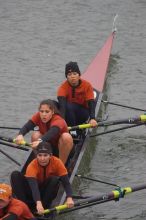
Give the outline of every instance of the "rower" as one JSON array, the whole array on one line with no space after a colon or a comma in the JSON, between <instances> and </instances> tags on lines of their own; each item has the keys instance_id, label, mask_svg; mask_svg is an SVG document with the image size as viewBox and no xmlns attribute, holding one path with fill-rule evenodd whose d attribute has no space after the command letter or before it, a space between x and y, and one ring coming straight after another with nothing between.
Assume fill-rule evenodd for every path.
<instances>
[{"instance_id":1,"label":"rower","mask_svg":"<svg viewBox=\"0 0 146 220\"><path fill-rule=\"evenodd\" d=\"M51 142L51 143L53 147L53 155L57 156L61 159L64 164L66 163L69 155L73 147L73 140L71 135L69 134L67 125L65 121L60 115L60 114L53 101L48 99L42 101L39 106L39 111L34 114L31 118L20 130L18 135L15 140L16 144L20 144L23 143L24 139L24 135L26 135L29 131L34 130L35 127L38 126L39 130L33 132L31 140L32 141L31 145L33 149L37 149L38 144L43 141L47 142Z\"/></svg>"},{"instance_id":2,"label":"rower","mask_svg":"<svg viewBox=\"0 0 146 220\"><path fill-rule=\"evenodd\" d=\"M73 207L74 203L72 197L72 191L68 176L67 170L64 165L60 159L52 155L52 147L50 143L45 142L41 142L38 146L36 153L36 157L28 166L25 175L18 171L12 172L11 177L11 181L13 192L17 198L25 202L32 209L36 209L39 214L43 214L45 209L49 208L53 200L56 196L59 186L60 181L63 185L64 189L66 193L66 203L68 208Z\"/></svg>"},{"instance_id":3,"label":"rower","mask_svg":"<svg viewBox=\"0 0 146 220\"><path fill-rule=\"evenodd\" d=\"M80 75L81 75L77 62L70 62L66 64L65 71L65 75L67 79L66 81L62 83L58 90L57 95L60 107L60 110L68 125L69 126L74 126L76 125L85 123L89 118L89 122L92 126L93 127L97 126L97 123L95 119L95 107L94 94L93 89L91 85L88 81L81 79Z\"/></svg>"},{"instance_id":4,"label":"rower","mask_svg":"<svg viewBox=\"0 0 146 220\"><path fill-rule=\"evenodd\" d=\"M4 183L0 183L0 220L21 220L25 219L30 220L35 220L34 216L33 215L26 204L23 202L19 200L12 197L12 189L10 185Z\"/></svg>"}]
</instances>

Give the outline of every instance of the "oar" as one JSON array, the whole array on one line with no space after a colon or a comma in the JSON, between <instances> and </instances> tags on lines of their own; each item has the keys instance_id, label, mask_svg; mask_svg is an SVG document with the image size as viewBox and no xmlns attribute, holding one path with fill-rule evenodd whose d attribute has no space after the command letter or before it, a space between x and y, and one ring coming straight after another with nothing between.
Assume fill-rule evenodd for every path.
<instances>
[{"instance_id":1,"label":"oar","mask_svg":"<svg viewBox=\"0 0 146 220\"><path fill-rule=\"evenodd\" d=\"M12 127L0 126L0 129L6 129L10 130L8 129L13 130L20 130L20 128L16 127Z\"/></svg>"},{"instance_id":2,"label":"oar","mask_svg":"<svg viewBox=\"0 0 146 220\"><path fill-rule=\"evenodd\" d=\"M21 166L21 164L9 155L7 153L0 149L0 152L7 157L12 161L19 166Z\"/></svg>"},{"instance_id":3,"label":"oar","mask_svg":"<svg viewBox=\"0 0 146 220\"><path fill-rule=\"evenodd\" d=\"M122 124L133 124L141 122L146 122L146 115L144 114L142 115L141 115L137 117L130 118L118 120L109 121L105 121L97 123L97 127L102 126L108 126ZM68 127L69 130L73 130L82 129L90 128L93 126L90 124L83 124L75 126L71 127Z\"/></svg>"},{"instance_id":4,"label":"oar","mask_svg":"<svg viewBox=\"0 0 146 220\"><path fill-rule=\"evenodd\" d=\"M118 131L122 130L136 127L141 126L146 124L144 123L141 123L132 125L128 126L125 126L120 128L114 129L112 129L108 131L98 133L94 135L90 135L90 137L94 137L106 134Z\"/></svg>"},{"instance_id":5,"label":"oar","mask_svg":"<svg viewBox=\"0 0 146 220\"><path fill-rule=\"evenodd\" d=\"M107 182L101 180L95 179L88 177L83 176L79 174L74 175L79 178L92 181L106 184L106 185L110 185L118 187L121 187L116 184Z\"/></svg>"},{"instance_id":6,"label":"oar","mask_svg":"<svg viewBox=\"0 0 146 220\"><path fill-rule=\"evenodd\" d=\"M0 140L7 141L5 142L15 143L16 142L15 139L7 137L1 136L0 135ZM29 146L31 145L25 141L22 141L20 145Z\"/></svg>"},{"instance_id":7,"label":"oar","mask_svg":"<svg viewBox=\"0 0 146 220\"><path fill-rule=\"evenodd\" d=\"M108 199L103 201L98 201L87 204L81 205L82 206L72 207L74 208L64 210L59 213L59 214L63 214L77 210L85 208L96 205L108 202L114 200L112 199Z\"/></svg>"},{"instance_id":8,"label":"oar","mask_svg":"<svg viewBox=\"0 0 146 220\"><path fill-rule=\"evenodd\" d=\"M114 199L107 199L106 201L106 199L103 201L98 201L89 203L85 204L87 203L80 205L82 206L78 206L71 208L70 208L63 210L61 210L63 211L56 213L60 215L63 214L68 213L73 211L85 208L96 205L111 201ZM48 220L48 218L45 218L44 214L43 216L37 216L39 215L35 216L38 218L36 219L45 220L45 219Z\"/></svg>"},{"instance_id":9,"label":"oar","mask_svg":"<svg viewBox=\"0 0 146 220\"><path fill-rule=\"evenodd\" d=\"M8 129L13 130L18 130L22 129L18 127L14 127L4 126L0 126L0 129L6 129L10 130ZM32 129L32 130L36 130L34 129L36 128Z\"/></svg>"},{"instance_id":10,"label":"oar","mask_svg":"<svg viewBox=\"0 0 146 220\"><path fill-rule=\"evenodd\" d=\"M74 207L72 208L68 208L61 211L58 211L57 214L59 214L59 215L75 211L76 210L82 209L85 208L96 205L111 201L114 199L107 199L106 201L106 199L103 201L99 201L88 203L86 205L86 203L79 206ZM44 215L42 216L37 216L39 215L35 216L38 218L36 219L42 220L46 220L44 219L48 220L50 218L47 217L46 219Z\"/></svg>"},{"instance_id":11,"label":"oar","mask_svg":"<svg viewBox=\"0 0 146 220\"><path fill-rule=\"evenodd\" d=\"M0 141L0 144L14 148L26 151L29 151L29 148L25 148L21 146L15 144L3 142L4 141Z\"/></svg>"},{"instance_id":12,"label":"oar","mask_svg":"<svg viewBox=\"0 0 146 220\"><path fill-rule=\"evenodd\" d=\"M126 105L125 105L118 103L111 102L106 100L102 100L103 103L105 103L113 105L122 107L127 108L134 110L142 111L146 112L146 110L139 108Z\"/></svg>"},{"instance_id":13,"label":"oar","mask_svg":"<svg viewBox=\"0 0 146 220\"><path fill-rule=\"evenodd\" d=\"M119 188L108 193L107 194L103 194L91 197L83 200L84 201L75 202L74 207L79 207L83 205L90 205L91 203L98 202L104 202L113 200L117 200L124 197L126 195L130 193L145 189L146 189L146 184L141 184L143 185L139 185L131 187ZM71 210L73 208L68 208L66 204L62 205L60 205L50 209L46 209L44 212L44 214L53 213L51 212L56 212L60 213L62 211L69 209Z\"/></svg>"}]
</instances>

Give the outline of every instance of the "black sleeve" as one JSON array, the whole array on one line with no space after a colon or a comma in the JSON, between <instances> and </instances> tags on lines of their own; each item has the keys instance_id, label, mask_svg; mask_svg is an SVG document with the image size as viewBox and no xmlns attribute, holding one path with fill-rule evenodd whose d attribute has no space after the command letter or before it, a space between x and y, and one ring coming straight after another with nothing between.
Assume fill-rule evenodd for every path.
<instances>
[{"instance_id":1,"label":"black sleeve","mask_svg":"<svg viewBox=\"0 0 146 220\"><path fill-rule=\"evenodd\" d=\"M12 213L8 213L7 215L0 219L5 220L18 220L18 216L17 215Z\"/></svg>"},{"instance_id":2,"label":"black sleeve","mask_svg":"<svg viewBox=\"0 0 146 220\"><path fill-rule=\"evenodd\" d=\"M58 96L57 98L58 98L59 105L59 109L63 118L65 119L66 109L66 98L62 96Z\"/></svg>"},{"instance_id":3,"label":"black sleeve","mask_svg":"<svg viewBox=\"0 0 146 220\"><path fill-rule=\"evenodd\" d=\"M69 181L68 175L63 175L65 176L61 176L60 179L63 185L64 189L66 193L66 197L72 197L72 190L71 185Z\"/></svg>"},{"instance_id":4,"label":"black sleeve","mask_svg":"<svg viewBox=\"0 0 146 220\"><path fill-rule=\"evenodd\" d=\"M95 101L93 100L89 100L88 103L89 111L89 115L90 119L95 119Z\"/></svg>"},{"instance_id":5,"label":"black sleeve","mask_svg":"<svg viewBox=\"0 0 146 220\"><path fill-rule=\"evenodd\" d=\"M20 129L19 134L22 134L23 136L29 132L29 131L33 130L36 125L30 120Z\"/></svg>"},{"instance_id":6,"label":"black sleeve","mask_svg":"<svg viewBox=\"0 0 146 220\"><path fill-rule=\"evenodd\" d=\"M47 141L46 142L49 141L53 138L57 136L60 132L60 128L56 126L52 126L48 131L49 132L47 132L41 137L42 141L45 141L43 142Z\"/></svg>"},{"instance_id":7,"label":"black sleeve","mask_svg":"<svg viewBox=\"0 0 146 220\"><path fill-rule=\"evenodd\" d=\"M35 178L31 177L26 177L32 192L33 199L36 203L36 201L41 201L40 193L37 181Z\"/></svg>"}]
</instances>

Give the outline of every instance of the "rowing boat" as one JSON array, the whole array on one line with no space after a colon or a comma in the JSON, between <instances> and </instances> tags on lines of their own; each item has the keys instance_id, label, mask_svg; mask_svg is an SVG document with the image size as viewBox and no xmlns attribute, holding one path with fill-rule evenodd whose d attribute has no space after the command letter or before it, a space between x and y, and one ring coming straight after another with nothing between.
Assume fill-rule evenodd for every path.
<instances>
[{"instance_id":1,"label":"rowing boat","mask_svg":"<svg viewBox=\"0 0 146 220\"><path fill-rule=\"evenodd\" d=\"M107 39L105 43L101 49L97 54L84 73L83 73L81 78L85 79L91 83L94 89L94 93L96 106L96 115L98 115L100 110L102 95L103 97L103 92L107 74L109 61L113 42L114 37L115 33L115 29L114 29ZM70 157L69 159L68 166L70 183L72 184L80 164L83 156L88 146L88 143L90 131L86 129L86 131L84 130L80 136L76 138L74 138L74 151ZM63 204L65 200L65 194L63 189L61 185L60 186L57 195L54 201L52 201L52 207L56 205ZM27 157L26 156L25 162L21 167L21 172L24 173L26 169L27 166L34 157L32 151L30 151L30 152Z\"/></svg>"}]
</instances>

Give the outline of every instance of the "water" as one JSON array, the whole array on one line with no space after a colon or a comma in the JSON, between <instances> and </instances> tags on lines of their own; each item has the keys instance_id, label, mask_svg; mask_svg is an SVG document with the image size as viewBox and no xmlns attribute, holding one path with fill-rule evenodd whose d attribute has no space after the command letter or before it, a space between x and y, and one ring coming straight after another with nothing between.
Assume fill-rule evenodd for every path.
<instances>
[{"instance_id":1,"label":"water","mask_svg":"<svg viewBox=\"0 0 146 220\"><path fill-rule=\"evenodd\" d=\"M146 2L143 0L79 0L56 0L52 1L42 0L1 0L0 3L0 73L0 102L1 106L0 110L1 126L8 126L21 127L37 109L39 103L42 99L51 97L55 98L58 85L64 80L64 65L71 60L79 63L81 71L84 71L96 53L101 47L111 31L113 18L116 13L119 15L117 26L118 32L114 42L112 53L110 69L106 85L105 97L113 102L117 102L131 106L140 107L145 109L145 89L146 79L145 75L146 63L145 49L146 41ZM91 139L90 163L86 165L86 175L109 182L113 182L118 184L123 187L146 182L146 168L145 127L139 127L101 136L97 138ZM75 212L69 215L69 218L74 220L84 217L85 220L94 219L116 219L121 220L125 219L140 220L146 218L145 205L146 207L145 191L139 191L128 196L118 202L111 202L92 207ZM124 118L141 114L142 112L130 110L110 105L103 107L103 115L108 112L109 120ZM102 184L82 180L80 187L82 193L94 194L100 192L108 192L114 189L113 187ZM1 181L8 181L11 171L18 168L18 166L0 153L0 175ZM0 147L20 162L24 160L26 153L7 147L2 146ZM13 131L1 129L0 134L6 136L15 136L18 131ZM27 138L29 141L29 134Z\"/></svg>"}]
</instances>

